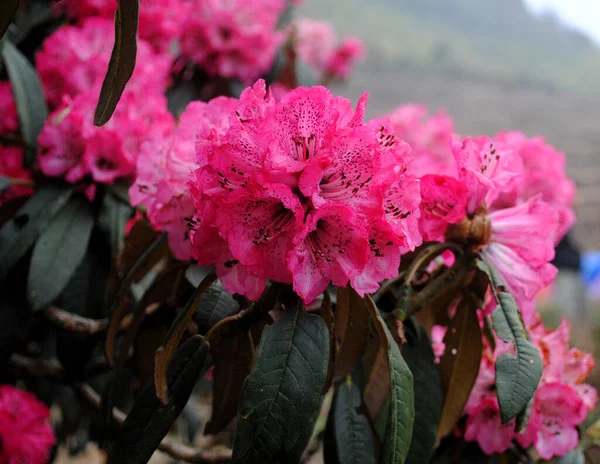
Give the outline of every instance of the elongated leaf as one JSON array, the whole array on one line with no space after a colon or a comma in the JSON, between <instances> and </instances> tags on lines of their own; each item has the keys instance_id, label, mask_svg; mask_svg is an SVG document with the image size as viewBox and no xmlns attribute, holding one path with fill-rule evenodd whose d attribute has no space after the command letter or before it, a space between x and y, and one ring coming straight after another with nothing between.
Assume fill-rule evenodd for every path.
<instances>
[{"instance_id":1,"label":"elongated leaf","mask_svg":"<svg viewBox=\"0 0 600 464\"><path fill-rule=\"evenodd\" d=\"M338 462L345 464L367 464L376 462L376 449L371 427L367 418L362 412L362 399L360 389L349 374L345 380L341 382L337 388L333 405L333 422Z\"/></svg>"},{"instance_id":2,"label":"elongated leaf","mask_svg":"<svg viewBox=\"0 0 600 464\"><path fill-rule=\"evenodd\" d=\"M165 405L158 399L153 385L149 384L141 391L131 411L124 422L113 449L110 461L113 464L146 464L183 409L189 398L197 381L210 364L209 345L199 336L194 336L184 343L178 351L169 370L167 382L169 386L169 402Z\"/></svg>"},{"instance_id":3,"label":"elongated leaf","mask_svg":"<svg viewBox=\"0 0 600 464\"><path fill-rule=\"evenodd\" d=\"M231 295L224 290L220 282L216 282L202 294L201 298L195 313L195 317L200 333L204 334L219 321L235 314L239 311L239 305Z\"/></svg>"},{"instance_id":4,"label":"elongated leaf","mask_svg":"<svg viewBox=\"0 0 600 464\"><path fill-rule=\"evenodd\" d=\"M212 357L214 361L213 380L212 387L213 393L211 417L205 428L204 434L217 434L227 426L236 415L238 401L243 384L246 378L251 372L253 359L249 333L241 331L237 325L237 321L227 321L231 323L220 326L210 341Z\"/></svg>"},{"instance_id":5,"label":"elongated leaf","mask_svg":"<svg viewBox=\"0 0 600 464\"><path fill-rule=\"evenodd\" d=\"M446 436L452 431L461 416L478 374L482 355L482 341L481 332L475 306L473 300L469 296L462 299L457 307L454 317L450 320L444 341L446 348L440 362L440 367L444 398L438 433L439 438Z\"/></svg>"},{"instance_id":6,"label":"elongated leaf","mask_svg":"<svg viewBox=\"0 0 600 464\"><path fill-rule=\"evenodd\" d=\"M46 228L54 215L65 205L72 193L72 190L53 187L44 187L21 207L16 215L0 229L0 281L4 279L7 273L30 248L44 228Z\"/></svg>"},{"instance_id":7,"label":"elongated leaf","mask_svg":"<svg viewBox=\"0 0 600 464\"><path fill-rule=\"evenodd\" d=\"M10 41L6 40L2 52L10 81L19 116L21 133L24 139L30 147L26 149L25 165L31 165L35 159L37 138L48 116L48 111L40 80L33 66Z\"/></svg>"},{"instance_id":8,"label":"elongated leaf","mask_svg":"<svg viewBox=\"0 0 600 464\"><path fill-rule=\"evenodd\" d=\"M124 233L126 224L132 215L132 208L116 198L111 194L107 193L103 201L98 220L100 227L108 238L111 245L113 256L120 252L124 244Z\"/></svg>"},{"instance_id":9,"label":"elongated leaf","mask_svg":"<svg viewBox=\"0 0 600 464\"><path fill-rule=\"evenodd\" d=\"M40 236L34 247L30 267L27 295L28 301L34 311L44 308L58 297L69 281L84 258L94 222L89 202L80 197L72 197L61 211L53 217L49 226Z\"/></svg>"},{"instance_id":10,"label":"elongated leaf","mask_svg":"<svg viewBox=\"0 0 600 464\"><path fill-rule=\"evenodd\" d=\"M135 67L137 50L138 11L139 5L138 0L118 0L118 6L115 16L115 40L107 72L101 88L99 99L94 118L94 125L101 126L106 123L112 115L129 79L132 75Z\"/></svg>"},{"instance_id":11,"label":"elongated leaf","mask_svg":"<svg viewBox=\"0 0 600 464\"><path fill-rule=\"evenodd\" d=\"M13 182L11 178L1 175L0 176L0 192L7 189L11 186L12 186Z\"/></svg>"},{"instance_id":12,"label":"elongated leaf","mask_svg":"<svg viewBox=\"0 0 600 464\"><path fill-rule=\"evenodd\" d=\"M329 351L329 334L326 324L319 316L307 314L303 308L287 310L272 326L265 328L255 364L251 374L246 380L240 399L237 425L233 453L233 463L245 463L294 462L291 454L308 443L327 374Z\"/></svg>"},{"instance_id":13,"label":"elongated leaf","mask_svg":"<svg viewBox=\"0 0 600 464\"><path fill-rule=\"evenodd\" d=\"M493 326L499 338L514 345L516 356L506 352L496 360L496 387L502 423L508 422L526 409L537 388L543 372L543 365L539 351L530 341L514 297L506 292L502 282L496 271L482 261L478 261L477 266L488 275L498 305L492 315Z\"/></svg>"},{"instance_id":14,"label":"elongated leaf","mask_svg":"<svg viewBox=\"0 0 600 464\"><path fill-rule=\"evenodd\" d=\"M441 416L442 400L442 388L439 367L435 364L432 346L425 330L413 320L405 322L405 334L408 342L402 347L402 354L413 374L415 398L415 419L411 444L406 463L411 464L427 463L431 459L436 445L438 424Z\"/></svg>"},{"instance_id":15,"label":"elongated leaf","mask_svg":"<svg viewBox=\"0 0 600 464\"><path fill-rule=\"evenodd\" d=\"M20 0L3 0L0 4L0 38L2 38L8 29L18 9L21 2Z\"/></svg>"},{"instance_id":16,"label":"elongated leaf","mask_svg":"<svg viewBox=\"0 0 600 464\"><path fill-rule=\"evenodd\" d=\"M170 363L185 332L187 325L192 318L202 295L210 286L216 278L215 274L211 274L204 279L184 309L178 315L166 336L162 347L157 350L155 357L155 386L158 397L166 404L168 400L168 395L167 374Z\"/></svg>"},{"instance_id":17,"label":"elongated leaf","mask_svg":"<svg viewBox=\"0 0 600 464\"><path fill-rule=\"evenodd\" d=\"M411 443L415 413L414 402L414 395L413 376L401 353L399 348L371 298L367 296L364 300L367 308L370 313L388 358L391 390L390 395L390 417L382 454L382 463L387 464L402 463L406 459Z\"/></svg>"},{"instance_id":18,"label":"elongated leaf","mask_svg":"<svg viewBox=\"0 0 600 464\"><path fill-rule=\"evenodd\" d=\"M335 329L338 348L335 362L334 379L344 378L354 367L363 355L368 339L370 315L361 297L349 288L338 288L335 315Z\"/></svg>"},{"instance_id":19,"label":"elongated leaf","mask_svg":"<svg viewBox=\"0 0 600 464\"><path fill-rule=\"evenodd\" d=\"M161 235L152 228L148 221L144 220L139 220L134 225L125 239L124 249L118 261L118 274L121 279L125 278L132 270L133 274L131 276L133 282L137 283L145 277L148 273L160 260L168 255L169 249L167 241L163 240L157 243ZM143 255L145 259L139 261Z\"/></svg>"}]
</instances>

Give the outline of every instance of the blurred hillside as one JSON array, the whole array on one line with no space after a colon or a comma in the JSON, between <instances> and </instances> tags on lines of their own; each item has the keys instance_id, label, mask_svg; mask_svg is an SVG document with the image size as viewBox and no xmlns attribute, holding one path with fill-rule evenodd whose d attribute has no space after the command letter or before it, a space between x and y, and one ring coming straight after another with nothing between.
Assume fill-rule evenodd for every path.
<instances>
[{"instance_id":1,"label":"blurred hillside","mask_svg":"<svg viewBox=\"0 0 600 464\"><path fill-rule=\"evenodd\" d=\"M466 74L492 80L501 80L555 89L566 89L581 92L600 92L600 50L584 35L568 28L551 15L535 16L529 11L521 0L308 0L301 13L311 16L331 19L342 35L357 34L369 45L369 61L381 61L398 68L414 67L454 74Z\"/></svg>"},{"instance_id":2,"label":"blurred hillside","mask_svg":"<svg viewBox=\"0 0 600 464\"><path fill-rule=\"evenodd\" d=\"M551 17L536 17L518 0L308 0L297 14L333 21L340 36L355 34L367 43L367 59L359 65L348 83L335 89L336 93L355 100L365 91L371 93L367 113L372 118L405 103L424 103L433 111L444 107L455 121L457 131L464 135L494 134L501 130L520 130L530 136L541 135L567 155L568 170L579 188L575 237L584 249L600 249L600 50L586 37L567 28Z\"/></svg>"}]
</instances>

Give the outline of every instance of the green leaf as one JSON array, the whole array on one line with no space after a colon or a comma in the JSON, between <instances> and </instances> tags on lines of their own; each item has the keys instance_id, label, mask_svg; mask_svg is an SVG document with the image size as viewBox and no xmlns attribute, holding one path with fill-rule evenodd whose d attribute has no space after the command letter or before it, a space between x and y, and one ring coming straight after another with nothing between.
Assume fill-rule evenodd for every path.
<instances>
[{"instance_id":1,"label":"green leaf","mask_svg":"<svg viewBox=\"0 0 600 464\"><path fill-rule=\"evenodd\" d=\"M107 193L103 201L98 218L98 222L99 226L109 240L113 254L120 252L124 244L124 232L127 221L131 218L133 210L129 205L119 200L112 193Z\"/></svg>"},{"instance_id":2,"label":"green leaf","mask_svg":"<svg viewBox=\"0 0 600 464\"><path fill-rule=\"evenodd\" d=\"M506 352L496 360L496 387L502 423L506 423L524 411L533 396L541 378L543 370L543 364L538 349L529 341L527 332L515 300L512 295L506 292L503 283L495 270L482 261L478 261L477 266L488 275L498 305L492 315L493 327L499 338L514 345L516 356Z\"/></svg>"},{"instance_id":3,"label":"green leaf","mask_svg":"<svg viewBox=\"0 0 600 464\"><path fill-rule=\"evenodd\" d=\"M10 25L20 5L21 1L19 0L3 0L0 3L0 38L4 37L4 36Z\"/></svg>"},{"instance_id":4,"label":"green leaf","mask_svg":"<svg viewBox=\"0 0 600 464\"><path fill-rule=\"evenodd\" d=\"M216 282L202 294L199 304L195 313L195 317L200 333L205 333L219 321L235 314L239 311L239 305L231 295L224 290L220 282Z\"/></svg>"},{"instance_id":5,"label":"green leaf","mask_svg":"<svg viewBox=\"0 0 600 464\"><path fill-rule=\"evenodd\" d=\"M556 458L555 464L585 464L585 457L583 451L580 449L574 449L565 455L561 457Z\"/></svg>"},{"instance_id":6,"label":"green leaf","mask_svg":"<svg viewBox=\"0 0 600 464\"><path fill-rule=\"evenodd\" d=\"M367 296L364 300L371 315L382 344L387 353L391 380L390 411L389 421L382 456L382 463L387 464L403 463L407 457L412 438L414 420L415 416L413 376L401 353L399 348L377 308L371 298Z\"/></svg>"},{"instance_id":7,"label":"green leaf","mask_svg":"<svg viewBox=\"0 0 600 464\"><path fill-rule=\"evenodd\" d=\"M298 449L306 446L316 417L323 388L326 380L329 354L329 332L325 323L319 316L307 314L303 308L289 309L271 326L264 329L255 364L250 376L246 379L239 403L238 419L233 452L233 463L251 463L292 462Z\"/></svg>"},{"instance_id":8,"label":"green leaf","mask_svg":"<svg viewBox=\"0 0 600 464\"><path fill-rule=\"evenodd\" d=\"M94 222L93 216L90 205L84 198L78 196L71 198L65 206L53 217L49 226L40 236L34 247L31 262L27 288L27 298L29 303L34 311L42 309L55 300L66 286L84 258Z\"/></svg>"},{"instance_id":9,"label":"green leaf","mask_svg":"<svg viewBox=\"0 0 600 464\"><path fill-rule=\"evenodd\" d=\"M411 464L428 463L432 456L437 442L437 431L442 409L442 388L439 368L436 362L431 343L425 331L413 318L405 322L404 331L407 342L402 348L402 354L413 375L415 399L415 418L412 439L406 463Z\"/></svg>"},{"instance_id":10,"label":"green leaf","mask_svg":"<svg viewBox=\"0 0 600 464\"><path fill-rule=\"evenodd\" d=\"M338 462L346 464L367 464L376 462L376 449L371 427L367 418L362 411L363 407L362 395L359 387L349 374L344 381L340 382L335 395L333 405L333 427L335 438Z\"/></svg>"},{"instance_id":11,"label":"green leaf","mask_svg":"<svg viewBox=\"0 0 600 464\"><path fill-rule=\"evenodd\" d=\"M152 382L142 389L131 411L123 424L114 446L109 462L113 464L143 464L148 462L152 455L183 409L189 398L197 381L210 365L209 346L200 335L195 335L182 345L177 352L169 368L167 379L169 387L169 402L165 406L156 395Z\"/></svg>"},{"instance_id":12,"label":"green leaf","mask_svg":"<svg viewBox=\"0 0 600 464\"><path fill-rule=\"evenodd\" d=\"M20 130L23 138L31 148L26 149L25 164L30 165L34 162L36 155L36 148L37 138L48 116L48 110L41 83L35 69L31 64L11 42L6 40L2 52L18 112L20 121Z\"/></svg>"},{"instance_id":13,"label":"green leaf","mask_svg":"<svg viewBox=\"0 0 600 464\"><path fill-rule=\"evenodd\" d=\"M0 281L4 279L8 272L31 247L43 229L47 227L52 218L65 204L72 194L72 190L49 186L42 188L20 208L17 214L0 229Z\"/></svg>"},{"instance_id":14,"label":"green leaf","mask_svg":"<svg viewBox=\"0 0 600 464\"><path fill-rule=\"evenodd\" d=\"M136 64L138 16L139 4L138 0L118 0L118 6L115 16L115 40L107 72L101 88L100 94L94 117L94 125L101 126L106 123L112 115L128 81L132 75Z\"/></svg>"}]
</instances>

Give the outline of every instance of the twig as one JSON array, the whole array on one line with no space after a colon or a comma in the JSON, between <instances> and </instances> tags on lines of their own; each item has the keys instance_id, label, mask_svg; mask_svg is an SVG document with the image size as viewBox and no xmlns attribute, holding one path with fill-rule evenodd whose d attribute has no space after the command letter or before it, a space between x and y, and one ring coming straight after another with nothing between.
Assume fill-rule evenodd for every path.
<instances>
[{"instance_id":1,"label":"twig","mask_svg":"<svg viewBox=\"0 0 600 464\"><path fill-rule=\"evenodd\" d=\"M30 376L37 377L45 377L60 382L67 382L68 378L64 369L57 360L51 360L37 359L14 353L11 357L9 363L15 370L25 373ZM100 357L91 360L85 367L83 373L84 377L88 378L93 377L106 369L108 365L104 357Z\"/></svg>"},{"instance_id":2,"label":"twig","mask_svg":"<svg viewBox=\"0 0 600 464\"><path fill-rule=\"evenodd\" d=\"M109 319L102 319L96 320L79 316L53 306L51 306L42 311L47 320L51 322L56 326L70 332L77 333L83 335L93 336L105 333L109 326ZM128 315L123 318L118 331L124 331L130 326L132 319L132 315ZM158 310L160 306L149 305L146 311L146 316L150 315Z\"/></svg>"},{"instance_id":3,"label":"twig","mask_svg":"<svg viewBox=\"0 0 600 464\"><path fill-rule=\"evenodd\" d=\"M232 456L231 450L221 451L208 451L173 442L168 439L163 439L157 449L167 454L174 459L185 461L190 463L207 464L213 464L230 463ZM82 397L96 409L100 409L101 405L101 396L87 384L83 383L81 384L75 384L73 387ZM124 422L126 418L126 414L118 409L113 407L112 412L113 418L120 424Z\"/></svg>"}]
</instances>

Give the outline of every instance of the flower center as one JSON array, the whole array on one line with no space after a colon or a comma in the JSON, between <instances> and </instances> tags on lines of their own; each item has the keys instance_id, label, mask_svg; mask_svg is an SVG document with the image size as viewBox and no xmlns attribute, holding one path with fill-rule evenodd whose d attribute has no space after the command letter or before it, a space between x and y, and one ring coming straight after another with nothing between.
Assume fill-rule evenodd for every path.
<instances>
[{"instance_id":1,"label":"flower center","mask_svg":"<svg viewBox=\"0 0 600 464\"><path fill-rule=\"evenodd\" d=\"M456 242L470 246L476 249L483 247L490 242L492 232L491 223L487 214L487 208L483 204L472 217L466 216L458 223L449 225L445 235L447 240Z\"/></svg>"}]
</instances>

